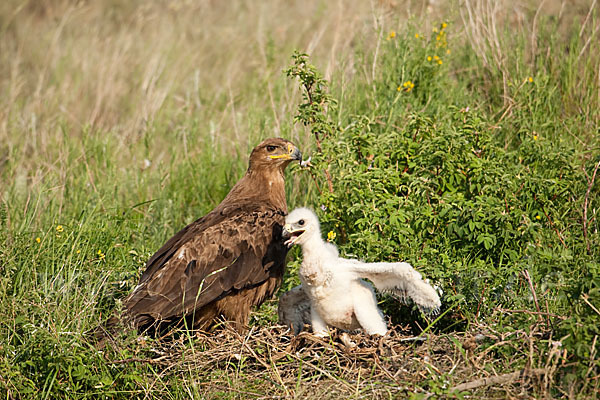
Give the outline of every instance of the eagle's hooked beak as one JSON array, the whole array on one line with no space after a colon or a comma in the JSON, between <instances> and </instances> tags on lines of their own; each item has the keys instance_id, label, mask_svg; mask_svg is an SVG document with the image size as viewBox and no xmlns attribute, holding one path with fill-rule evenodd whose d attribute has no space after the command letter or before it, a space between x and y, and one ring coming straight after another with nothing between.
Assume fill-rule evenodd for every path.
<instances>
[{"instance_id":1,"label":"eagle's hooked beak","mask_svg":"<svg viewBox=\"0 0 600 400\"><path fill-rule=\"evenodd\" d=\"M290 158L293 160L296 160L301 161L302 159L302 154L300 150L295 146L291 144L288 144L288 154L290 154Z\"/></svg>"},{"instance_id":2,"label":"eagle's hooked beak","mask_svg":"<svg viewBox=\"0 0 600 400\"><path fill-rule=\"evenodd\" d=\"M285 238L289 237L291 233L292 229L291 224L285 224L283 227L282 232L282 236Z\"/></svg>"}]
</instances>

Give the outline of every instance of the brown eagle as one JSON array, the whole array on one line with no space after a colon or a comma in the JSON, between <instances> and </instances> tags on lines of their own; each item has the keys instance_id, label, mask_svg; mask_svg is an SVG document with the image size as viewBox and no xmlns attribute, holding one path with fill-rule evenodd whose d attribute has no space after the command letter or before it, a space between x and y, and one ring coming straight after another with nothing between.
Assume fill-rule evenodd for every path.
<instances>
[{"instance_id":1,"label":"brown eagle","mask_svg":"<svg viewBox=\"0 0 600 400\"><path fill-rule=\"evenodd\" d=\"M263 141L251 153L247 172L216 208L203 217L189 224L167 241L148 261L139 283L124 302L124 317L139 330L156 329L184 323L190 328L207 330L220 318L236 323L237 329L243 329L247 325L250 310L272 296L280 285L284 272L287 249L281 236L287 210L284 186L284 170L292 160L301 160L301 153L295 145L283 138L271 138Z\"/></svg>"}]
</instances>

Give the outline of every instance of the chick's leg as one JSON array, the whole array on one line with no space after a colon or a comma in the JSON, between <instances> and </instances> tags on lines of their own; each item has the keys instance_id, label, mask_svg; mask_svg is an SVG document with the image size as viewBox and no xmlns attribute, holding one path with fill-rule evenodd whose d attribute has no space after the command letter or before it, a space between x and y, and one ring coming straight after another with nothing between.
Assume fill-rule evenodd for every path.
<instances>
[{"instance_id":1,"label":"chick's leg","mask_svg":"<svg viewBox=\"0 0 600 400\"><path fill-rule=\"evenodd\" d=\"M313 332L314 335L320 337L326 337L329 333L328 328L326 323L319 314L316 310L315 307L311 307L311 320Z\"/></svg>"},{"instance_id":2,"label":"chick's leg","mask_svg":"<svg viewBox=\"0 0 600 400\"><path fill-rule=\"evenodd\" d=\"M377 305L377 300L371 285L363 281L353 290L354 304L354 313L359 323L366 333L370 335L385 335L387 332L387 326L383 315Z\"/></svg>"}]
</instances>

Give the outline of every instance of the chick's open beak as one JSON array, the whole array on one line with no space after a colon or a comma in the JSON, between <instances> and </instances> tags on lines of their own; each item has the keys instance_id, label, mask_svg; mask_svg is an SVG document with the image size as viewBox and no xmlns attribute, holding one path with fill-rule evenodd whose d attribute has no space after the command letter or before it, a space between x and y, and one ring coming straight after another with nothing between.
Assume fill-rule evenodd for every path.
<instances>
[{"instance_id":1,"label":"chick's open beak","mask_svg":"<svg viewBox=\"0 0 600 400\"><path fill-rule=\"evenodd\" d=\"M284 243L288 248L293 246L298 239L304 232L304 230L298 230L294 231L294 230L290 224L286 224L283 228L282 233L282 238L287 239Z\"/></svg>"}]
</instances>

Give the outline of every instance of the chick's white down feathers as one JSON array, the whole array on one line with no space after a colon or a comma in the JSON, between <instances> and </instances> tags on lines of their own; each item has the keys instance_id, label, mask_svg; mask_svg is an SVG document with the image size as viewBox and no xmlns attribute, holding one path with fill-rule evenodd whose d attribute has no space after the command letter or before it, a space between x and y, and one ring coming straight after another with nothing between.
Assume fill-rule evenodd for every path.
<instances>
[{"instance_id":1,"label":"chick's white down feathers","mask_svg":"<svg viewBox=\"0 0 600 400\"><path fill-rule=\"evenodd\" d=\"M410 264L403 262L389 263L385 262L367 263L352 259L341 258L335 245L322 240L318 218L312 210L305 208L294 209L287 217L283 234L289 237L286 243L290 246L296 243L302 247L303 260L299 272L301 285L282 295L279 306L279 315L280 323L291 326L296 334L300 332L305 322L310 322L315 334L321 336L327 335L329 326L345 330L363 329L366 333L384 335L387 331L387 326L382 313L378 307L373 285L378 291L391 293L402 300L410 299L423 311L429 313L437 313L441 304L440 299L435 289L422 279L421 275ZM372 285L362 278L371 280Z\"/></svg>"}]
</instances>

